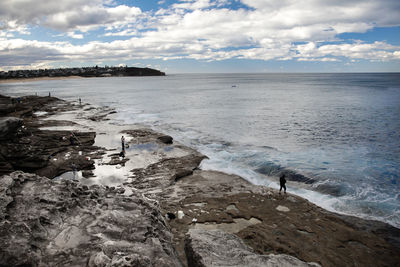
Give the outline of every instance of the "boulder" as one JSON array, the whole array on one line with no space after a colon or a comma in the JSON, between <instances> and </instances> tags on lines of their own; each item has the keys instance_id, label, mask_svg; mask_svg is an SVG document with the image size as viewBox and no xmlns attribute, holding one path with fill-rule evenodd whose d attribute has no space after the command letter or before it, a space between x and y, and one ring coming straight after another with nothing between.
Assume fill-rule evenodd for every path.
<instances>
[{"instance_id":1,"label":"boulder","mask_svg":"<svg viewBox=\"0 0 400 267\"><path fill-rule=\"evenodd\" d=\"M22 126L23 120L15 117L2 117L4 118L0 118L0 140L2 140L11 139L19 128Z\"/></svg>"},{"instance_id":2,"label":"boulder","mask_svg":"<svg viewBox=\"0 0 400 267\"><path fill-rule=\"evenodd\" d=\"M294 257L285 254L273 255L261 255L255 254L251 248L244 244L242 240L236 236L220 230L209 230L191 229L186 236L185 243L185 250L189 266L198 267L225 266L229 266L270 267L274 266L279 267L284 267L299 266L303 267L312 266L321 266L315 263L306 263Z\"/></svg>"},{"instance_id":3,"label":"boulder","mask_svg":"<svg viewBox=\"0 0 400 267\"><path fill-rule=\"evenodd\" d=\"M171 136L165 135L163 135L157 138L160 142L161 142L165 144L172 144L173 142L173 138Z\"/></svg>"}]
</instances>

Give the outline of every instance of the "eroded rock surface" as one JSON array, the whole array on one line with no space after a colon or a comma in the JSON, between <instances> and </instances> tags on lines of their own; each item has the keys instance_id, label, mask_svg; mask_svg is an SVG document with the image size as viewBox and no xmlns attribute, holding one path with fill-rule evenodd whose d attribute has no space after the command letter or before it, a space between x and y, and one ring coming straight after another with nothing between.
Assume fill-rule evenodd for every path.
<instances>
[{"instance_id":1,"label":"eroded rock surface","mask_svg":"<svg viewBox=\"0 0 400 267\"><path fill-rule=\"evenodd\" d=\"M29 173L15 172L0 178L0 209L1 213L0 222L0 265L5 266L116 266L181 266L171 242L172 237L166 226L157 206L156 202L151 202L134 192L129 196L122 195L123 190L98 186L84 186L75 181L55 181Z\"/></svg>"},{"instance_id":2,"label":"eroded rock surface","mask_svg":"<svg viewBox=\"0 0 400 267\"><path fill-rule=\"evenodd\" d=\"M291 266L306 267L312 266L316 267L321 265L313 263L305 263L291 256L282 254L280 255L261 255L254 253L252 249L243 243L241 239L234 235L220 230L196 230L192 229L187 233L185 241L185 250L188 260L188 265L195 267L210 267L233 266L264 267L293 267Z\"/></svg>"},{"instance_id":3,"label":"eroded rock surface","mask_svg":"<svg viewBox=\"0 0 400 267\"><path fill-rule=\"evenodd\" d=\"M41 130L40 127L47 126L71 125L74 122L50 121L39 121L34 112L42 112L46 114L53 114L57 112L65 111L74 109L74 106L54 97L47 97L29 96L18 99L0 96L0 115L7 116L0 118L0 175L9 173L15 170L20 170L28 172L34 172L38 174L49 178L53 178L67 171L72 170L73 163L77 169L92 169L94 162L88 159L90 154L91 159L100 153L98 148L93 146L96 135L96 132L81 132Z\"/></svg>"}]
</instances>

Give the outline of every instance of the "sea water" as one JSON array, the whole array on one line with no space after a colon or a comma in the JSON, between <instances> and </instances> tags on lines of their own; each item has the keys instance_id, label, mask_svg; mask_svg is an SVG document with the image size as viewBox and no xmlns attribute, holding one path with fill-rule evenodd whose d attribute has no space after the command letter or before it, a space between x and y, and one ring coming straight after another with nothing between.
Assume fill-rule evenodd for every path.
<instances>
[{"instance_id":1,"label":"sea water","mask_svg":"<svg viewBox=\"0 0 400 267\"><path fill-rule=\"evenodd\" d=\"M288 191L299 195L329 210L387 222L400 228L400 74L387 73L371 74L192 74L170 75L163 77L123 77L57 80L7 84L0 84L0 93L16 96L30 94L46 95L50 94L69 100L76 100L80 97L85 102L117 108L116 123L140 123L173 136L176 140L197 149L210 158L202 163L201 168L217 170L240 175L253 183L278 188L278 175L285 172L296 181L287 183Z\"/></svg>"}]
</instances>

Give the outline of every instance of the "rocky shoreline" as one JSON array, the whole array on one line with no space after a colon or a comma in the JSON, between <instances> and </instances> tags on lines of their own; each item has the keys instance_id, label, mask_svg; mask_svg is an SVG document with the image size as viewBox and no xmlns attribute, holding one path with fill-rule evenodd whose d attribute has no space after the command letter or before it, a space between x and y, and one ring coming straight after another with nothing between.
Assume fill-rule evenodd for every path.
<instances>
[{"instance_id":1,"label":"rocky shoreline","mask_svg":"<svg viewBox=\"0 0 400 267\"><path fill-rule=\"evenodd\" d=\"M396 266L400 261L400 230L387 224L329 212L295 195L279 195L276 189L253 185L238 176L212 171L201 170L199 166L206 156L175 141L171 137L137 125L119 125L108 119L115 113L113 109L69 102L52 97L25 96L18 102L10 97L0 96L0 233L0 266L259 266ZM126 137L126 158L119 156L122 134Z\"/></svg>"}]
</instances>

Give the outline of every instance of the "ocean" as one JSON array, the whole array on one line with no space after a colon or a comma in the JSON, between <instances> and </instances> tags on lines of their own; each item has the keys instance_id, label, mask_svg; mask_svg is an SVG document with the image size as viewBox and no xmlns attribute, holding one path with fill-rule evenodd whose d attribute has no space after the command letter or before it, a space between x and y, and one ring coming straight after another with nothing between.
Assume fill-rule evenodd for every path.
<instances>
[{"instance_id":1,"label":"ocean","mask_svg":"<svg viewBox=\"0 0 400 267\"><path fill-rule=\"evenodd\" d=\"M56 96L68 100L76 100L80 97L82 101L98 105L114 107L118 112L114 122L124 124L139 123L173 136L175 140L197 149L210 158L202 163L201 168L216 170L239 175L255 184L279 188L278 175L285 172L288 176L288 191L301 196L322 207L332 211L386 222L400 228L400 73L306 74L280 74L179 74L162 77L123 77L71 79L0 84L0 93L13 96L32 94Z\"/></svg>"}]
</instances>

